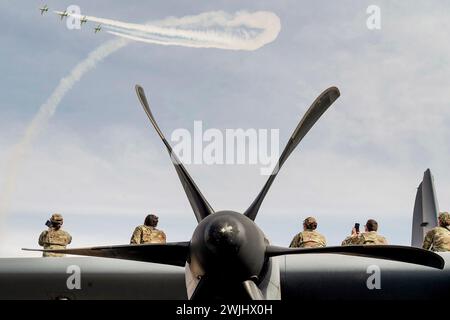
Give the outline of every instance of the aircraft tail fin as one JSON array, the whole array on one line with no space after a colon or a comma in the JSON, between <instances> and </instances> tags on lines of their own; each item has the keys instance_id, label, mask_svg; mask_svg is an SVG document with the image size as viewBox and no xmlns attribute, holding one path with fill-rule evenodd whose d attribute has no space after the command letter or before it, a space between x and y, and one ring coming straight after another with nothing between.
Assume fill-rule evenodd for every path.
<instances>
[{"instance_id":1,"label":"aircraft tail fin","mask_svg":"<svg viewBox=\"0 0 450 320\"><path fill-rule=\"evenodd\" d=\"M427 232L438 225L437 217L438 217L439 210L434 183L434 179L429 168L427 169L424 174L422 182L419 185L417 190L413 214L413 216L411 246L421 248L422 246L424 237Z\"/></svg>"}]
</instances>

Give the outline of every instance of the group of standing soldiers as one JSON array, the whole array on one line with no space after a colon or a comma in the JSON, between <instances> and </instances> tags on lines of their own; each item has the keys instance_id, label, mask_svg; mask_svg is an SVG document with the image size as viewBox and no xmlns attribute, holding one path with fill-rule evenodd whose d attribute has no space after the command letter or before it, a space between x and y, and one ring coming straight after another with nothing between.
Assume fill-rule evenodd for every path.
<instances>
[{"instance_id":1,"label":"group of standing soldiers","mask_svg":"<svg viewBox=\"0 0 450 320\"><path fill-rule=\"evenodd\" d=\"M437 252L441 252L450 251L450 214L447 212L441 212L438 218L439 226L429 231L426 235L423 244L423 249L430 250ZM365 232L360 232L356 225L352 230L351 235L345 238L341 244L342 246L351 245L387 245L388 243L385 237L378 234L378 223L373 219L369 219L365 225ZM326 247L326 238L316 230L317 228L317 220L313 217L308 217L303 222L303 231L296 235L291 242L290 247L292 248L301 247L305 248L318 247Z\"/></svg>"},{"instance_id":2,"label":"group of standing soldiers","mask_svg":"<svg viewBox=\"0 0 450 320\"><path fill-rule=\"evenodd\" d=\"M49 228L41 233L38 244L46 249L65 249L67 245L71 243L72 239L71 235L62 229L63 221L62 214L54 213L46 224ZM429 231L424 239L423 248L429 250L440 252L446 251L450 251L450 214L447 212L441 212L438 218L439 226ZM166 243L166 236L164 232L156 228L158 224L158 216L151 214L146 217L143 225L136 227L131 237L130 244L159 243ZM360 232L358 228L354 227L351 234L343 240L341 245L388 245L386 238L377 233L378 229L378 223L373 219L369 219L365 225L365 232ZM317 220L313 217L308 217L303 222L303 231L297 234L291 242L290 248L301 247L305 248L318 247L324 247L327 245L325 237L317 231ZM43 257L58 257L64 255L48 252L44 252Z\"/></svg>"},{"instance_id":3,"label":"group of standing soldiers","mask_svg":"<svg viewBox=\"0 0 450 320\"><path fill-rule=\"evenodd\" d=\"M71 243L72 237L67 231L62 230L63 218L61 214L55 213L51 217L47 222L48 229L42 232L37 243L45 249L65 249L67 245ZM159 243L166 243L166 236L164 232L156 228L158 223L158 216L151 214L146 216L143 225L136 227L131 237L130 244ZM44 252L43 257L60 257L65 255L49 252Z\"/></svg>"}]
</instances>

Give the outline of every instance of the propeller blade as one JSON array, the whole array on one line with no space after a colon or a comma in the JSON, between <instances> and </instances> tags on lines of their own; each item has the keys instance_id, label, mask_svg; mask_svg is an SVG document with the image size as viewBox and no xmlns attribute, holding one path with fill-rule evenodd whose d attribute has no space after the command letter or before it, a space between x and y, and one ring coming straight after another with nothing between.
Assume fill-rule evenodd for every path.
<instances>
[{"instance_id":1,"label":"propeller blade","mask_svg":"<svg viewBox=\"0 0 450 320\"><path fill-rule=\"evenodd\" d=\"M338 88L334 87L330 87L323 92L312 104L299 123L294 131L280 157L276 167L264 186L254 201L244 213L250 220L255 220L260 207L271 185L282 166L292 152L306 135L313 126L322 115L334 102L340 95Z\"/></svg>"},{"instance_id":2,"label":"propeller blade","mask_svg":"<svg viewBox=\"0 0 450 320\"><path fill-rule=\"evenodd\" d=\"M165 145L168 151L180 180L190 203L198 222L199 222L209 215L214 213L214 211L202 194L197 186L175 153L163 134L151 112L149 105L146 98L144 90L140 85L136 85L135 87L138 98L146 113L150 121Z\"/></svg>"},{"instance_id":3,"label":"propeller blade","mask_svg":"<svg viewBox=\"0 0 450 320\"><path fill-rule=\"evenodd\" d=\"M36 251L54 253L86 256L121 259L148 262L179 266L185 266L185 264L189 254L189 248L190 242L173 242L175 243L159 244L140 244L130 245L108 246L84 248L62 249L45 250L39 249L21 249L25 251Z\"/></svg>"},{"instance_id":4,"label":"propeller blade","mask_svg":"<svg viewBox=\"0 0 450 320\"><path fill-rule=\"evenodd\" d=\"M200 279L189 300L197 301L202 300L207 300L208 298L212 299L212 296L208 294L208 284L207 277L205 276Z\"/></svg>"},{"instance_id":5,"label":"propeller blade","mask_svg":"<svg viewBox=\"0 0 450 320\"><path fill-rule=\"evenodd\" d=\"M439 269L443 269L445 264L444 259L439 255L433 252L417 248L404 246L382 245L372 245L362 246L356 245L354 246L322 247L320 248L298 248L292 249L274 246L268 246L266 250L266 257L269 257L292 254L338 254L354 256L358 256L403 262L421 265Z\"/></svg>"},{"instance_id":6,"label":"propeller blade","mask_svg":"<svg viewBox=\"0 0 450 320\"><path fill-rule=\"evenodd\" d=\"M246 280L248 281L244 281L243 284L244 288L248 294L250 299L253 300L265 300L264 296L261 291L255 283L251 280Z\"/></svg>"},{"instance_id":7,"label":"propeller blade","mask_svg":"<svg viewBox=\"0 0 450 320\"><path fill-rule=\"evenodd\" d=\"M248 280L243 282L236 282L228 280L224 280L223 278L212 277L205 275L200 280L189 300L198 301L229 300L230 299L246 301L250 300L266 300L262 292L252 280Z\"/></svg>"}]
</instances>

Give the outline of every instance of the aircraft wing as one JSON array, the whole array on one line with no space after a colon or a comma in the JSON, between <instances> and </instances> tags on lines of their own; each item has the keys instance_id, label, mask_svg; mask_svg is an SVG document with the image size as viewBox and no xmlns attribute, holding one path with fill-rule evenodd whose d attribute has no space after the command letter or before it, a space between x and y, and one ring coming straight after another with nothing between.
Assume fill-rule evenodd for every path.
<instances>
[{"instance_id":1,"label":"aircraft wing","mask_svg":"<svg viewBox=\"0 0 450 320\"><path fill-rule=\"evenodd\" d=\"M183 300L187 299L183 267L170 266L158 264L105 258L74 257L62 258L0 258L0 299L54 299L58 298L79 299L156 299ZM327 254L291 255L274 258L279 261L282 300L364 300L371 299L376 300L435 299L450 295L450 253L440 253L447 263L443 270L406 263L368 258ZM75 288L78 269L80 288Z\"/></svg>"}]
</instances>

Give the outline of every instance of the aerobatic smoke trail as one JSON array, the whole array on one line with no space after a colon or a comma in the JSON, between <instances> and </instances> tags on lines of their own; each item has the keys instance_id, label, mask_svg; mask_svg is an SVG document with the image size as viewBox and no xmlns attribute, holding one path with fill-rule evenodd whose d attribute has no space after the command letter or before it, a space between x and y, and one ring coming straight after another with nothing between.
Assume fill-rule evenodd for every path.
<instances>
[{"instance_id":1,"label":"aerobatic smoke trail","mask_svg":"<svg viewBox=\"0 0 450 320\"><path fill-rule=\"evenodd\" d=\"M261 11L252 13L241 11L232 15L221 11L208 12L193 16L188 16L181 18L169 18L147 24L136 24L90 16L86 16L88 21L99 23L104 27L111 29L108 33L133 40L149 43L164 45L173 45L198 48L213 48L233 50L256 50L276 39L281 29L280 19L272 12ZM85 16L70 13L70 17L81 18Z\"/></svg>"},{"instance_id":2,"label":"aerobatic smoke trail","mask_svg":"<svg viewBox=\"0 0 450 320\"><path fill-rule=\"evenodd\" d=\"M4 183L4 187L0 195L0 218L4 217L9 209L12 195L15 189L17 176L27 153L32 143L39 133L45 126L53 115L62 99L69 90L81 79L84 74L94 68L96 64L108 56L126 45L129 41L122 39L115 39L107 42L98 47L88 55L89 56L73 68L69 75L61 79L58 85L45 103L40 106L39 110L26 129L24 135L17 145L14 146L7 165L6 175Z\"/></svg>"},{"instance_id":3,"label":"aerobatic smoke trail","mask_svg":"<svg viewBox=\"0 0 450 320\"><path fill-rule=\"evenodd\" d=\"M272 12L260 12L250 13L241 11L231 15L221 11L204 13L194 16L187 16L180 18L171 17L151 24L133 24L113 20L87 16L88 21L100 23L113 31L108 32L122 38L109 41L98 47L93 51L71 71L69 75L61 79L58 85L44 104L40 106L39 110L27 128L22 138L12 151L7 166L4 187L0 194L0 220L9 212L11 197L15 189L17 176L27 153L32 143L54 114L62 99L67 93L83 76L87 72L91 70L101 61L130 42L127 38L132 40L152 43L162 45L175 45L202 48L215 48L235 50L255 50L275 40L280 30L280 19ZM68 14L74 17L82 17L74 14Z\"/></svg>"}]
</instances>

